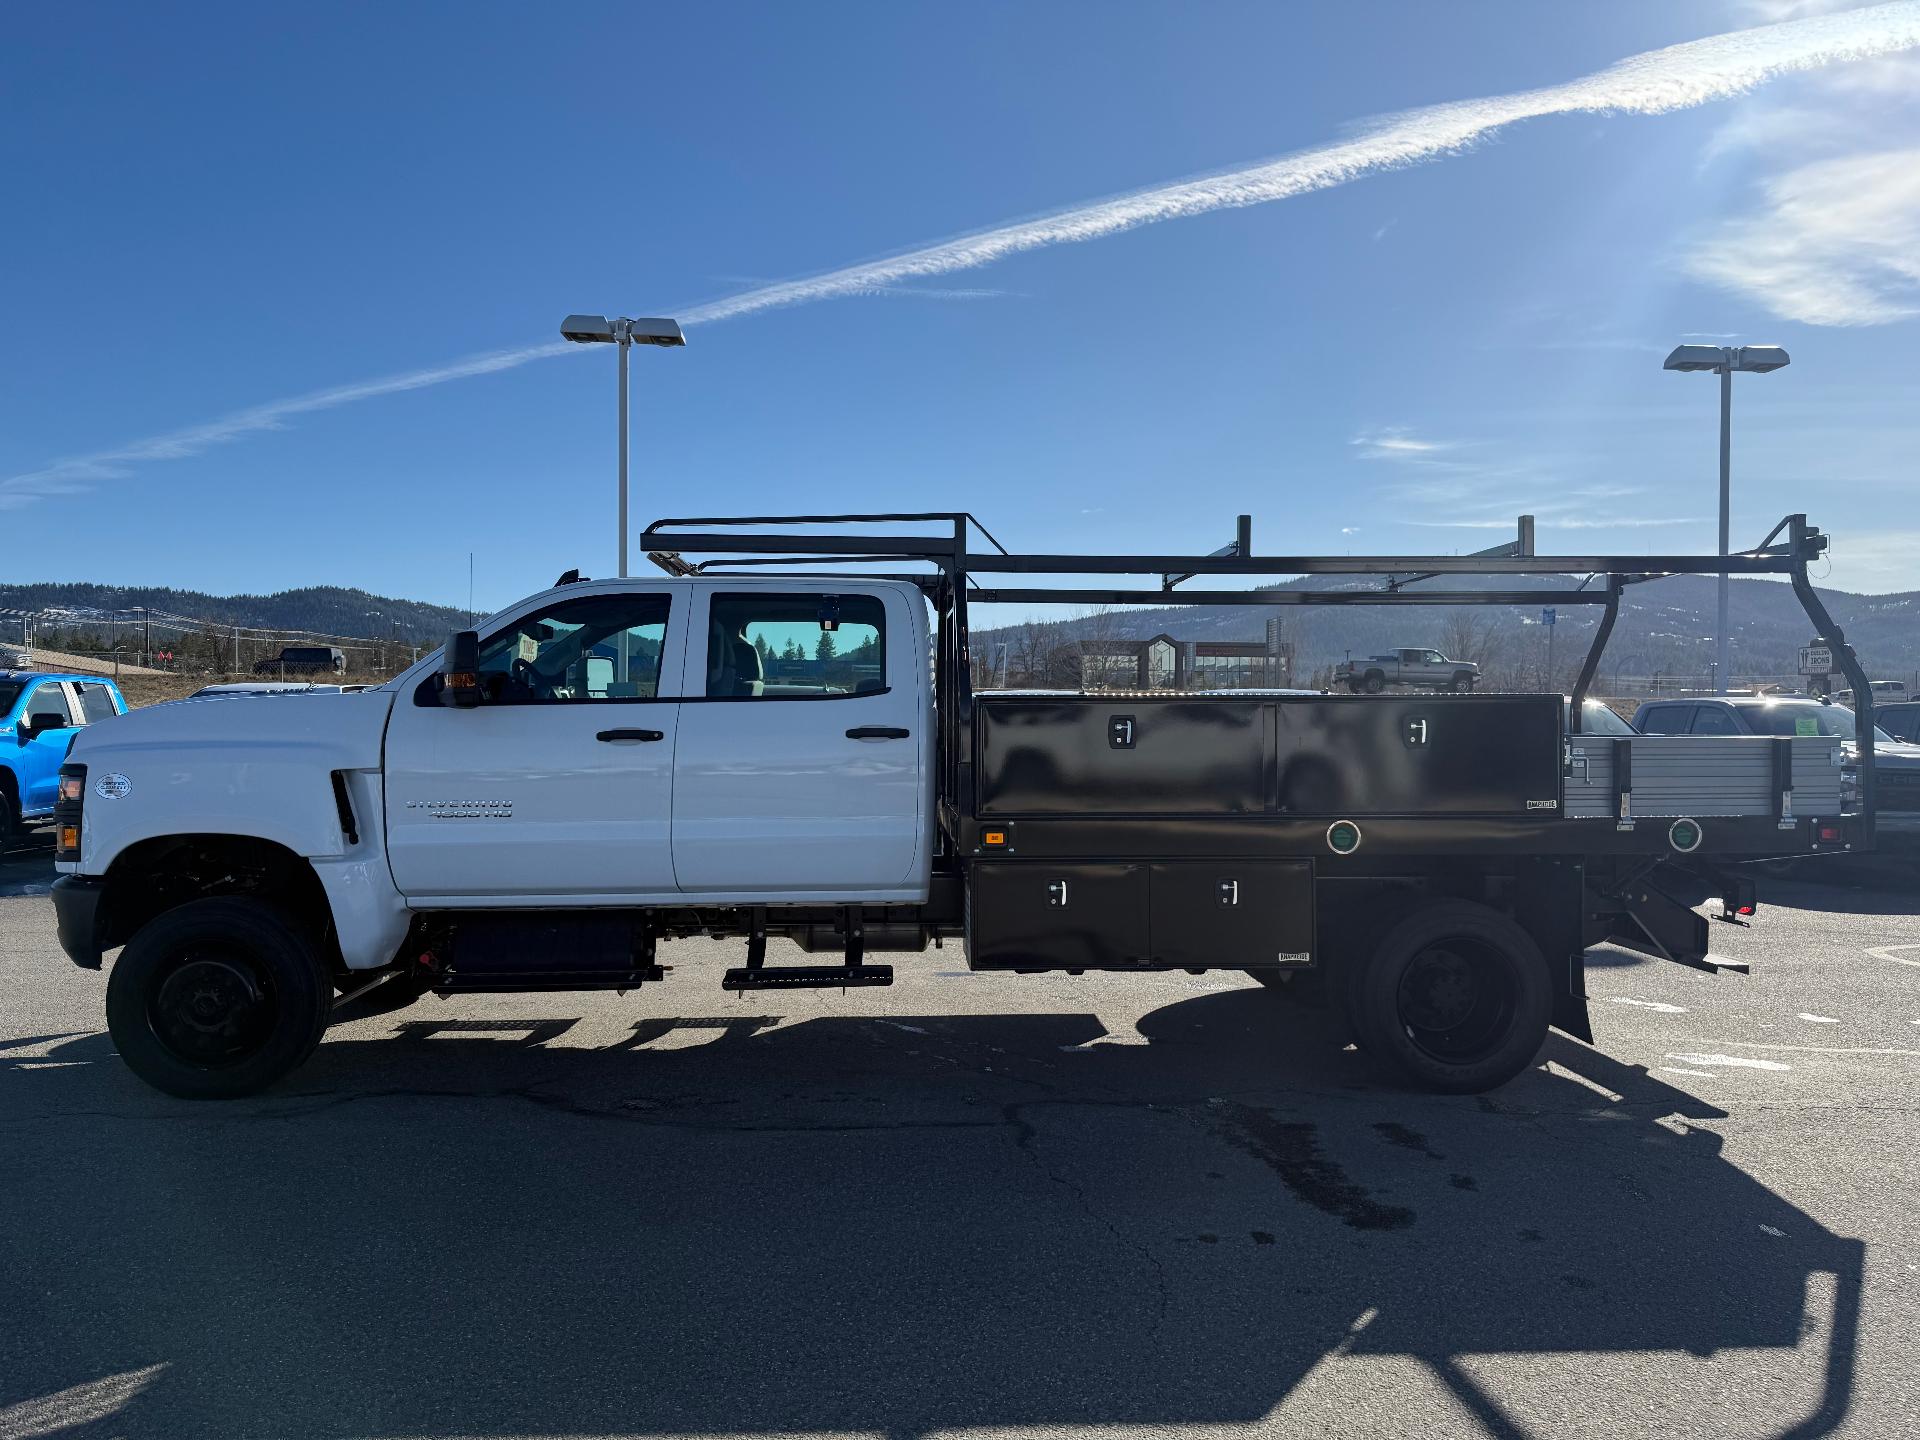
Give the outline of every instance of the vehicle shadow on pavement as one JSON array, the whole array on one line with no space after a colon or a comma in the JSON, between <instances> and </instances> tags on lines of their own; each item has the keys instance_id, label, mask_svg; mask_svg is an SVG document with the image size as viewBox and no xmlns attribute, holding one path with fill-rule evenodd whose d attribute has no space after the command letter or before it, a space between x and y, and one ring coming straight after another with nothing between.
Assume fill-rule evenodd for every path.
<instances>
[{"instance_id":1,"label":"vehicle shadow on pavement","mask_svg":"<svg viewBox=\"0 0 1920 1440\"><path fill-rule=\"evenodd\" d=\"M189 1105L147 1092L91 1034L0 1074L13 1184L1 1188L0 1432L193 1437L928 1431L1011 1426L1245 1424L1267 1415L1331 1355L1405 1356L1426 1366L1490 1434L1527 1436L1518 1401L1461 1363L1487 1354L1560 1358L1563 1414L1581 1414L1587 1354L1764 1350L1809 1379L1805 1414L1778 1416L1779 1435L1818 1436L1836 1427L1852 1398L1863 1245L1831 1232L1722 1158L1714 1107L1557 1036L1536 1068L1491 1097L1414 1097L1385 1085L1357 1052L1332 1050L1282 997L1253 988L1177 1000L1116 1035L1090 1013L782 1019L777 995L713 1013L639 1020L616 1046L570 1049L574 1018L470 1021L433 1000L330 1040L286 1088L250 1101ZM1447 1417L1354 1418L1357 1429L1437 1434ZM1672 1433L1656 1389L1633 1402L1649 1433Z\"/></svg>"}]
</instances>

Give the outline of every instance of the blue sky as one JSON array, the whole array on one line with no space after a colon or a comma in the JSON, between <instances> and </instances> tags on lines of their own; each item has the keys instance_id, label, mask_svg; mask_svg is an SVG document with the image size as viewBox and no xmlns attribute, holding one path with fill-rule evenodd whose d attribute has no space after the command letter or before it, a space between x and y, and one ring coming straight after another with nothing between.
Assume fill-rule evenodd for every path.
<instances>
[{"instance_id":1,"label":"blue sky","mask_svg":"<svg viewBox=\"0 0 1920 1440\"><path fill-rule=\"evenodd\" d=\"M1566 85L1645 52L1777 21L1829 23L1848 7L1790 1L1525 4L785 6L12 6L0 19L0 170L11 205L0 239L9 326L0 347L0 534L9 578L171 584L222 592L328 582L464 605L471 549L482 609L546 584L564 567L613 572L614 359L601 347L249 422L255 406L553 341L564 313L724 314L732 296L1138 190L1352 140L1378 115ZM1863 590L1920 589L1920 318L1920 51L1884 44L1876 57L1821 63L1724 99L1640 114L1579 111L1521 119L1450 153L1267 203L1213 210L803 303L689 324L689 348L634 355L635 514L969 507L1013 545L1210 550L1249 509L1263 551L1479 549L1523 509L1539 514L1542 551L1712 549L1717 429L1712 378L1661 373L1660 356L1683 337L1787 345L1792 368L1736 382L1735 543L1800 508L1837 537L1830 583ZM1920 7L1905 4L1846 23L1915 33Z\"/></svg>"}]
</instances>

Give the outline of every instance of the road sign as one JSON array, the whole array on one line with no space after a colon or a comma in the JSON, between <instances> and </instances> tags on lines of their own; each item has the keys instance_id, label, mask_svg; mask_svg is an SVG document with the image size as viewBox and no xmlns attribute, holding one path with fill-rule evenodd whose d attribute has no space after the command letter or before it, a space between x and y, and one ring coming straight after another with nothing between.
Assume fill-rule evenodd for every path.
<instances>
[{"instance_id":1,"label":"road sign","mask_svg":"<svg viewBox=\"0 0 1920 1440\"><path fill-rule=\"evenodd\" d=\"M1799 655L1799 673L1804 676L1828 675L1833 669L1833 661L1831 647L1824 645L1813 645L1801 648Z\"/></svg>"},{"instance_id":2,"label":"road sign","mask_svg":"<svg viewBox=\"0 0 1920 1440\"><path fill-rule=\"evenodd\" d=\"M1557 610L1553 608L1543 608L1541 612L1541 624L1551 627L1557 623Z\"/></svg>"}]
</instances>

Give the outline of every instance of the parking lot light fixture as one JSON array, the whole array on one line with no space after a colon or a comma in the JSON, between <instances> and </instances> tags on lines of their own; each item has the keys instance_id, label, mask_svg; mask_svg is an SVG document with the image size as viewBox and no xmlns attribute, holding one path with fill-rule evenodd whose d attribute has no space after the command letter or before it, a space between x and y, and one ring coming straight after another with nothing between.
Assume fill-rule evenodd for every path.
<instances>
[{"instance_id":1,"label":"parking lot light fixture","mask_svg":"<svg viewBox=\"0 0 1920 1440\"><path fill-rule=\"evenodd\" d=\"M1784 348L1776 346L1723 347L1685 343L1674 348L1662 364L1669 371L1717 373L1721 379L1720 440L1719 554L1723 561L1730 551L1730 420L1732 375L1737 372L1766 373L1786 367L1791 360ZM1729 680L1729 574L1723 567L1718 576L1717 639L1715 678L1716 694L1726 694Z\"/></svg>"},{"instance_id":2,"label":"parking lot light fixture","mask_svg":"<svg viewBox=\"0 0 1920 1440\"><path fill-rule=\"evenodd\" d=\"M634 343L665 348L684 346L686 341L678 322L669 318L610 318L598 315L572 314L563 321L560 331L565 339L579 343L613 343L619 346L618 387L618 575L624 579L628 573L628 350Z\"/></svg>"}]
</instances>

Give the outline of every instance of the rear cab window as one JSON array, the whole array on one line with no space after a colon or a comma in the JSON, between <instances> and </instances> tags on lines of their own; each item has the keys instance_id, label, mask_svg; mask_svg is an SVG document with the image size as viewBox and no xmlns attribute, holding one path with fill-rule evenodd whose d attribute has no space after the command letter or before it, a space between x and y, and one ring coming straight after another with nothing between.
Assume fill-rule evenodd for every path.
<instances>
[{"instance_id":1,"label":"rear cab window","mask_svg":"<svg viewBox=\"0 0 1920 1440\"><path fill-rule=\"evenodd\" d=\"M101 720L113 718L118 712L111 692L105 684L79 683L74 686L79 695L84 723L91 724Z\"/></svg>"},{"instance_id":2,"label":"rear cab window","mask_svg":"<svg viewBox=\"0 0 1920 1440\"><path fill-rule=\"evenodd\" d=\"M705 695L711 699L828 699L879 693L886 691L886 625L884 601L874 595L807 592L717 592L709 599Z\"/></svg>"}]
</instances>

